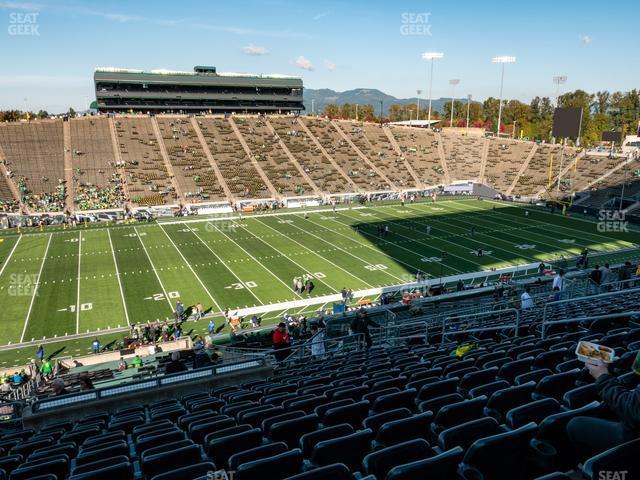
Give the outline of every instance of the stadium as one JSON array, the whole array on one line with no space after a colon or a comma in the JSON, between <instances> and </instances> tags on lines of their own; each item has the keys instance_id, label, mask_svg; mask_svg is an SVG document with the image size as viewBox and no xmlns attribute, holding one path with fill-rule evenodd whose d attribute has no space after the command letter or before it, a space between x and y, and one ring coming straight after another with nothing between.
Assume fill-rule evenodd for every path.
<instances>
[{"instance_id":1,"label":"stadium","mask_svg":"<svg viewBox=\"0 0 640 480\"><path fill-rule=\"evenodd\" d=\"M554 76L555 98L534 80L529 103L502 95L516 57L492 57L501 70L499 99L455 98L458 79L449 80L452 96L438 99L433 93L434 66L445 54L422 51L432 40L429 15L389 11L401 19L402 42L412 40L425 70L415 82L428 85L428 95L395 100L378 90L354 89L352 102L325 87L332 82L302 55L287 64L268 48L250 44L224 56L240 63L243 72L225 72L211 65L182 70L153 68L143 55L121 54L145 67L96 67L113 56L99 54L81 80L87 96L71 90L68 102L85 102L87 109L51 108L57 100L28 100L41 87L52 97L66 95L66 86L30 86L28 76L18 76L16 91L0 92L0 367L0 480L345 479L379 480L640 479L640 273L640 96L637 90L589 93L580 89L559 94L567 76ZM136 37L135 24L159 41L182 21L58 5L0 5L29 13L10 13L10 32L37 32L58 18L81 18ZM303 45L314 32L268 31L196 23L190 26L231 45L234 34L271 37L274 47L290 36ZM184 65L202 45L178 58L167 43L161 65ZM263 68L287 73L245 73L251 61ZM313 10L315 23L335 14ZM327 76L340 69L325 59Z\"/></svg>"}]
</instances>

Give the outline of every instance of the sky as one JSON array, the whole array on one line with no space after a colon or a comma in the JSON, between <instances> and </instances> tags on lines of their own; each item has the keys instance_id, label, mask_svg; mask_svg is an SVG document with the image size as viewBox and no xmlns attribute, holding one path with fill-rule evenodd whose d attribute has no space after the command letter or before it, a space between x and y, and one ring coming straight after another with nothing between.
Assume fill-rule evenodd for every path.
<instances>
[{"instance_id":1,"label":"sky","mask_svg":"<svg viewBox=\"0 0 640 480\"><path fill-rule=\"evenodd\" d=\"M505 65L504 96L528 102L534 96L555 96L554 75L568 76L562 90L627 90L640 87L640 66L635 49L640 42L640 29L636 28L640 7L638 0L582 1L567 0L503 1L389 1L367 0L336 1L264 0L153 1L83 0L0 0L0 109L45 110L55 114L71 108L84 111L94 98L93 73L95 66L145 69L192 70L194 65L214 65L218 71L289 74L303 77L305 88L328 88L339 91L357 88L375 88L400 98L416 96L418 89L426 99L429 87L429 63L421 58L423 52L442 52L445 56L434 63L433 98L470 95L479 101L499 94L501 66L491 63L492 56L516 56L516 63ZM455 78L461 80L453 92L449 80Z\"/></svg>"}]
</instances>

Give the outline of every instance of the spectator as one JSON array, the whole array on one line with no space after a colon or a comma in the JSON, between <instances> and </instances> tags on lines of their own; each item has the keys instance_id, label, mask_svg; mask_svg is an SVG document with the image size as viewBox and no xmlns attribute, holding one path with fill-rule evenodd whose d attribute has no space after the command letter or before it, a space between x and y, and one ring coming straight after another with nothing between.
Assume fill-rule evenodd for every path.
<instances>
[{"instance_id":1,"label":"spectator","mask_svg":"<svg viewBox=\"0 0 640 480\"><path fill-rule=\"evenodd\" d=\"M82 391L87 390L91 390L95 388L91 379L87 373L83 374L79 377L80 390Z\"/></svg>"},{"instance_id":2,"label":"spectator","mask_svg":"<svg viewBox=\"0 0 640 480\"><path fill-rule=\"evenodd\" d=\"M367 348L371 347L373 343L369 330L370 325L379 329L379 325L371 320L370 319L367 314L365 310L360 310L352 322L350 328L353 334L362 334L364 338Z\"/></svg>"},{"instance_id":3,"label":"spectator","mask_svg":"<svg viewBox=\"0 0 640 480\"><path fill-rule=\"evenodd\" d=\"M607 364L603 363L599 365L587 365L588 372L594 377L598 393L603 402L617 417L617 421L581 416L573 418L567 425L567 431L570 439L583 459L585 459L640 436L640 386L631 387L618 381L614 376L609 373ZM640 376L640 352L634 361L634 372Z\"/></svg>"},{"instance_id":4,"label":"spectator","mask_svg":"<svg viewBox=\"0 0 640 480\"><path fill-rule=\"evenodd\" d=\"M288 349L290 343L290 339L289 335L286 330L286 325L284 322L280 322L277 327L274 331L272 337L272 342L276 360L281 361L285 359L290 353Z\"/></svg>"},{"instance_id":5,"label":"spectator","mask_svg":"<svg viewBox=\"0 0 640 480\"><path fill-rule=\"evenodd\" d=\"M13 377L13 383L18 384L22 383L23 379L22 375L19 372L15 371Z\"/></svg>"},{"instance_id":6,"label":"spectator","mask_svg":"<svg viewBox=\"0 0 640 480\"><path fill-rule=\"evenodd\" d=\"M559 287L554 287L552 293L549 298L549 301L559 301L561 298L560 290Z\"/></svg>"},{"instance_id":7,"label":"spectator","mask_svg":"<svg viewBox=\"0 0 640 480\"><path fill-rule=\"evenodd\" d=\"M215 329L215 325L213 321L213 319L211 319L208 323L208 330L210 335L214 333Z\"/></svg>"},{"instance_id":8,"label":"spectator","mask_svg":"<svg viewBox=\"0 0 640 480\"><path fill-rule=\"evenodd\" d=\"M1 386L0 387L0 394L2 394L2 396L8 395L12 390L10 382L8 378L5 378Z\"/></svg>"},{"instance_id":9,"label":"spectator","mask_svg":"<svg viewBox=\"0 0 640 480\"><path fill-rule=\"evenodd\" d=\"M52 381L51 386L52 389L55 396L57 396L64 395L69 393L66 389L64 380L60 378L57 378Z\"/></svg>"},{"instance_id":10,"label":"spectator","mask_svg":"<svg viewBox=\"0 0 640 480\"><path fill-rule=\"evenodd\" d=\"M560 291L560 299L565 288L565 282L566 284L565 275L565 271L561 268L556 275L553 280L552 287L554 290L557 286L559 293Z\"/></svg>"},{"instance_id":11,"label":"spectator","mask_svg":"<svg viewBox=\"0 0 640 480\"><path fill-rule=\"evenodd\" d=\"M118 366L118 371L121 372L127 369L127 363L122 356L120 358Z\"/></svg>"},{"instance_id":12,"label":"spectator","mask_svg":"<svg viewBox=\"0 0 640 480\"><path fill-rule=\"evenodd\" d=\"M97 337L96 337L92 343L92 350L94 354L98 354L100 351L100 342Z\"/></svg>"},{"instance_id":13,"label":"spectator","mask_svg":"<svg viewBox=\"0 0 640 480\"><path fill-rule=\"evenodd\" d=\"M464 289L464 282L460 279L459 279L456 286L456 291L459 292L463 291Z\"/></svg>"},{"instance_id":14,"label":"spectator","mask_svg":"<svg viewBox=\"0 0 640 480\"><path fill-rule=\"evenodd\" d=\"M193 368L200 368L205 367L211 364L211 359L202 345L197 345L194 349L194 353Z\"/></svg>"},{"instance_id":15,"label":"spectator","mask_svg":"<svg viewBox=\"0 0 640 480\"><path fill-rule=\"evenodd\" d=\"M186 366L180 361L180 352L175 351L171 353L171 361L166 364L165 369L165 373L168 374L182 372L187 370Z\"/></svg>"},{"instance_id":16,"label":"spectator","mask_svg":"<svg viewBox=\"0 0 640 480\"><path fill-rule=\"evenodd\" d=\"M599 265L595 265L594 270L590 273L589 277L591 289L592 292L596 294L600 291L601 282L602 278L602 271L600 270Z\"/></svg>"},{"instance_id":17,"label":"spectator","mask_svg":"<svg viewBox=\"0 0 640 480\"><path fill-rule=\"evenodd\" d=\"M52 376L53 372L53 367L50 361L51 360L46 360L42 363L41 368L41 372L44 377L49 378Z\"/></svg>"},{"instance_id":18,"label":"spectator","mask_svg":"<svg viewBox=\"0 0 640 480\"><path fill-rule=\"evenodd\" d=\"M533 299L530 294L530 288L531 287L527 286L521 296L521 308L524 309L530 309L534 307L534 303Z\"/></svg>"},{"instance_id":19,"label":"spectator","mask_svg":"<svg viewBox=\"0 0 640 480\"><path fill-rule=\"evenodd\" d=\"M223 356L222 353L217 346L213 346L211 350L210 357L212 362L215 363L222 360Z\"/></svg>"},{"instance_id":20,"label":"spectator","mask_svg":"<svg viewBox=\"0 0 640 480\"><path fill-rule=\"evenodd\" d=\"M36 355L39 361L42 362L43 362L44 358L44 349L42 345L39 345L37 350Z\"/></svg>"},{"instance_id":21,"label":"spectator","mask_svg":"<svg viewBox=\"0 0 640 480\"><path fill-rule=\"evenodd\" d=\"M317 324L311 324L310 331L312 336L311 347L311 352L314 357L319 358L325 355L324 332L319 332Z\"/></svg>"},{"instance_id":22,"label":"spectator","mask_svg":"<svg viewBox=\"0 0 640 480\"><path fill-rule=\"evenodd\" d=\"M142 366L143 364L142 360L139 355L136 355L134 359L132 361L132 365L134 368L138 368Z\"/></svg>"}]
</instances>

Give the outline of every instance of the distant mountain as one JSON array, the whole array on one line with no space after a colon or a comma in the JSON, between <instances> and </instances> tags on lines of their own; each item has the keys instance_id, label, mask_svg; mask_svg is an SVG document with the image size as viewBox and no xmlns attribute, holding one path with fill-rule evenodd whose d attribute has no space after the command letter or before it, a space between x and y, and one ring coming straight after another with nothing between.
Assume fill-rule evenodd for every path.
<instances>
[{"instance_id":1,"label":"distant mountain","mask_svg":"<svg viewBox=\"0 0 640 480\"><path fill-rule=\"evenodd\" d=\"M379 113L381 99L383 102L383 109L386 116L389 106L393 104L413 104L417 103L417 97L400 99L385 93L377 89L370 89L360 88L339 92L329 89L307 89L304 89L304 97L305 113L312 113L312 99L314 103L315 112L321 113L327 104L343 104L347 103L361 105L372 104L377 115ZM449 98L432 99L432 111L444 112L444 104L452 100ZM420 102L421 110L426 107L428 99L421 97ZM462 101L466 101L466 99L456 99Z\"/></svg>"}]
</instances>

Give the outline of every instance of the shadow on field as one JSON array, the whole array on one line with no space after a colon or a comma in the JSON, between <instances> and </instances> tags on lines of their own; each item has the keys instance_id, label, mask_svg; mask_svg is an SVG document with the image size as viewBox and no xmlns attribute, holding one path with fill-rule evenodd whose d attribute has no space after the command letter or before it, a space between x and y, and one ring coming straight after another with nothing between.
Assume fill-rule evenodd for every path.
<instances>
[{"instance_id":1,"label":"shadow on field","mask_svg":"<svg viewBox=\"0 0 640 480\"><path fill-rule=\"evenodd\" d=\"M561 255L568 259L579 254L584 244L591 250L599 249L599 245L608 241L623 240L633 242L633 233L598 232L596 223L588 223L562 216L558 210L552 216L535 207L528 208L529 216L525 216L525 208L497 205L493 209L487 201L487 210L479 211L472 209L453 213L436 204L408 204L404 207L399 205L372 212L354 210L346 214L337 214L336 219L343 224L348 222L361 241L375 247L388 256L387 262L393 262L407 272L407 281L413 281L418 271L436 276L451 274L453 270L465 272L491 268L500 264L513 264L536 263L542 256L548 261L560 260ZM425 215L418 211L417 207L430 210ZM384 266L373 264L370 268L383 270ZM416 215L409 218L396 218L409 213ZM560 244L556 240L567 238L567 242Z\"/></svg>"}]
</instances>

